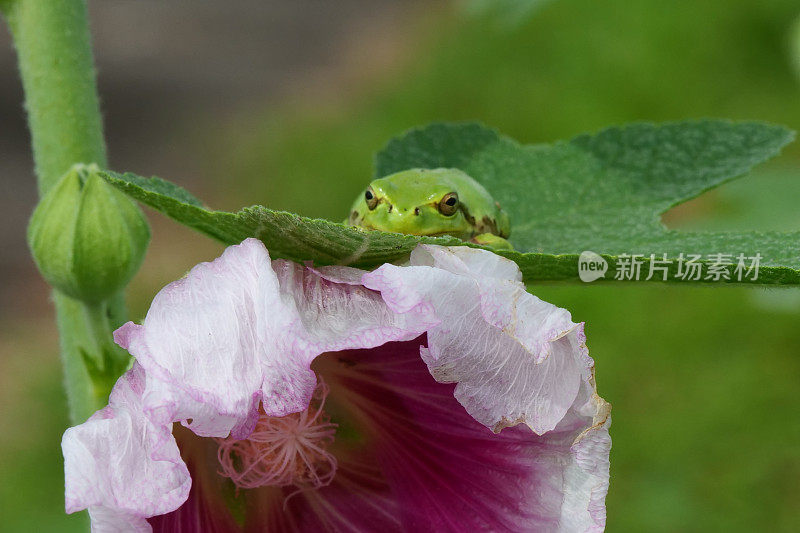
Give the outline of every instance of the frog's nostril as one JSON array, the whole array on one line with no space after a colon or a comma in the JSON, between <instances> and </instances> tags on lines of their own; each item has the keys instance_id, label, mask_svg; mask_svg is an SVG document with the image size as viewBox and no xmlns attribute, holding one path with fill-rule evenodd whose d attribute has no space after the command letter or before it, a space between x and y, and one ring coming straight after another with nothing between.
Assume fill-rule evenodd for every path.
<instances>
[{"instance_id":1,"label":"frog's nostril","mask_svg":"<svg viewBox=\"0 0 800 533\"><path fill-rule=\"evenodd\" d=\"M420 214L420 210L418 206L417 208L414 209L414 215L418 216Z\"/></svg>"},{"instance_id":2,"label":"frog's nostril","mask_svg":"<svg viewBox=\"0 0 800 533\"><path fill-rule=\"evenodd\" d=\"M391 204L390 203L388 207L388 211L390 214L393 210L393 205Z\"/></svg>"}]
</instances>

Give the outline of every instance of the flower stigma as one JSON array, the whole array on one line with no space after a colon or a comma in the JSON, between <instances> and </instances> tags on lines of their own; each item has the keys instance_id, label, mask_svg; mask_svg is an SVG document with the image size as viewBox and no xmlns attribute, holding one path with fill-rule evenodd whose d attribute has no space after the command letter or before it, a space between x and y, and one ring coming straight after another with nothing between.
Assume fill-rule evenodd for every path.
<instances>
[{"instance_id":1,"label":"flower stigma","mask_svg":"<svg viewBox=\"0 0 800 533\"><path fill-rule=\"evenodd\" d=\"M319 489L330 484L336 474L337 458L327 450L333 442L338 425L330 421L330 416L322 410L330 388L319 378L310 403L306 410L281 417L269 416L262 411L253 432L245 439L237 440L230 437L217 440L219 446L217 455L221 469L220 475L230 478L238 489L250 489L267 486L294 486L301 490Z\"/></svg>"}]
</instances>

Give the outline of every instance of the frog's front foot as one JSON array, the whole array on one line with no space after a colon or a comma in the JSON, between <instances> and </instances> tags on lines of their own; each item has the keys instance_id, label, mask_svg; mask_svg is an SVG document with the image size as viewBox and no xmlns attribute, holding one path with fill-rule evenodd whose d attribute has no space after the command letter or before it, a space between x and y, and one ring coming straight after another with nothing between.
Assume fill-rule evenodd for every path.
<instances>
[{"instance_id":1,"label":"frog's front foot","mask_svg":"<svg viewBox=\"0 0 800 533\"><path fill-rule=\"evenodd\" d=\"M485 233L474 236L471 240L472 242L498 249L513 250L512 244L506 239L490 233Z\"/></svg>"}]
</instances>

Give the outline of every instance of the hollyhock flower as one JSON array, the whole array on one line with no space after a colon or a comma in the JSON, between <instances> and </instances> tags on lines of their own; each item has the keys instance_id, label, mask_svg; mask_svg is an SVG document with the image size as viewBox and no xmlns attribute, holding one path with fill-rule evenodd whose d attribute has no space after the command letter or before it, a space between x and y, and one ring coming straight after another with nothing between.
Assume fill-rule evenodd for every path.
<instances>
[{"instance_id":1,"label":"hollyhock flower","mask_svg":"<svg viewBox=\"0 0 800 533\"><path fill-rule=\"evenodd\" d=\"M516 264L490 252L463 247L418 246L405 266L385 265L371 272L345 267L314 268L271 258L261 242L250 238L212 262L197 265L186 277L167 286L156 296L142 325L128 323L115 332L115 340L137 358L132 368L116 383L107 407L64 434L67 512L89 508L94 532L141 531L214 532L243 531L598 531L604 529L609 453L609 407L597 394L582 325L573 323L568 313L527 293Z\"/></svg>"}]
</instances>

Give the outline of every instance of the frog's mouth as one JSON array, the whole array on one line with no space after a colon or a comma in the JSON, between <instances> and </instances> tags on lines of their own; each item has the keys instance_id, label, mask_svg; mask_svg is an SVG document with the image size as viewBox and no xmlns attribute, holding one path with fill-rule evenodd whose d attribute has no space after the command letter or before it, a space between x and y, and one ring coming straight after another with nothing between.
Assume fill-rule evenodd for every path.
<instances>
[{"instance_id":1,"label":"frog's mouth","mask_svg":"<svg viewBox=\"0 0 800 533\"><path fill-rule=\"evenodd\" d=\"M458 238L462 238L458 235L454 234L454 232L441 231L437 232L428 232L406 233L382 229L369 224L362 224L361 227L371 230L380 231L404 235L410 235L430 237L442 237L449 236Z\"/></svg>"}]
</instances>

